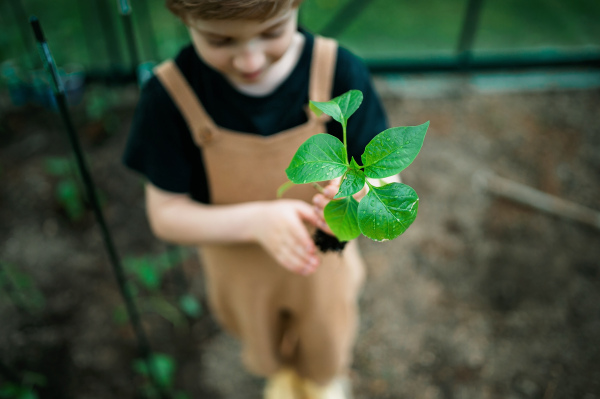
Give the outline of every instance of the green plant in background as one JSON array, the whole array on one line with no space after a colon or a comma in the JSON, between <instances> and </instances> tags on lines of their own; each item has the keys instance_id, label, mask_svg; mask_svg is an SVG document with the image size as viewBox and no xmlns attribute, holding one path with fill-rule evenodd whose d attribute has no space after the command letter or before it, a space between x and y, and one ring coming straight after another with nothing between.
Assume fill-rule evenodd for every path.
<instances>
[{"instance_id":1,"label":"green plant in background","mask_svg":"<svg viewBox=\"0 0 600 399\"><path fill-rule=\"evenodd\" d=\"M129 257L122 260L129 277L129 288L135 297L140 310L144 314L155 313L172 323L176 327L183 327L186 323L186 317L194 319L199 317L202 312L201 305L195 297L187 293L180 295L176 304L166 299L161 291L161 287L166 273L172 270L190 256L190 252L182 252L178 247L158 255L149 255L138 257ZM125 324L128 320L124 305L120 305L116 310L114 315L115 321L119 324Z\"/></svg>"},{"instance_id":2,"label":"green plant in background","mask_svg":"<svg viewBox=\"0 0 600 399\"><path fill-rule=\"evenodd\" d=\"M325 133L312 136L300 146L286 170L286 174L292 183L299 184L321 182L341 177L340 190L324 209L325 220L333 232L340 241L348 241L362 234L376 241L390 240L404 233L416 218L419 200L417 194L410 186L400 183L391 183L378 187L374 185L366 178L381 179L398 174L412 163L421 149L429 122L417 126L389 128L376 136L367 145L361 157L363 167L352 158L349 162L348 157L346 134L348 119L359 107L362 102L363 96L359 90L352 90L327 102L310 102L310 109L318 115L325 113L341 124L343 129L343 142L337 138ZM370 188L368 194L359 202L352 196L364 188L365 184Z\"/></svg>"},{"instance_id":3,"label":"green plant in background","mask_svg":"<svg viewBox=\"0 0 600 399\"><path fill-rule=\"evenodd\" d=\"M34 387L42 387L46 385L46 378L41 374L30 372L23 372L22 383L5 382L0 385L0 399L38 399L39 397Z\"/></svg>"},{"instance_id":4,"label":"green plant in background","mask_svg":"<svg viewBox=\"0 0 600 399\"><path fill-rule=\"evenodd\" d=\"M177 391L173 388L174 377L176 372L176 364L173 358L167 355L159 353L154 353L150 358L151 366L156 374L157 380L154 384L158 384L160 388L166 392L174 399L188 399L189 397L185 392ZM144 359L136 359L133 364L133 368L136 373L143 378L144 382L141 388L143 395L150 399L159 398L158 387L153 384L149 378L148 365Z\"/></svg>"},{"instance_id":5,"label":"green plant in background","mask_svg":"<svg viewBox=\"0 0 600 399\"><path fill-rule=\"evenodd\" d=\"M18 309L31 314L41 311L45 305L45 298L41 291L35 285L31 276L21 271L15 265L0 261L0 287L7 297Z\"/></svg>"},{"instance_id":6,"label":"green plant in background","mask_svg":"<svg viewBox=\"0 0 600 399\"><path fill-rule=\"evenodd\" d=\"M112 134L118 128L120 120L118 116L113 111L115 107L121 103L121 99L116 91L106 87L100 86L92 86L87 89L85 105L85 113L91 124L85 129L88 133L89 138L94 141L100 140L103 136Z\"/></svg>"},{"instance_id":7,"label":"green plant in background","mask_svg":"<svg viewBox=\"0 0 600 399\"><path fill-rule=\"evenodd\" d=\"M53 157L45 159L44 169L46 173L54 177L58 178L54 193L55 199L59 205L65 212L70 221L77 221L81 220L85 213L85 197L83 188L80 182L81 181L79 172L74 161L69 158L61 157Z\"/></svg>"}]
</instances>

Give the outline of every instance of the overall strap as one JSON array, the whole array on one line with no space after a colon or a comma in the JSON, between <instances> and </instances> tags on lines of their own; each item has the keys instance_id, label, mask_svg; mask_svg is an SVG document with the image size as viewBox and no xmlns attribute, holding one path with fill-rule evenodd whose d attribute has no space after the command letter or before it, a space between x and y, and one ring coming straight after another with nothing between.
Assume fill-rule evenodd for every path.
<instances>
[{"instance_id":1,"label":"overall strap","mask_svg":"<svg viewBox=\"0 0 600 399\"><path fill-rule=\"evenodd\" d=\"M319 36L315 36L313 54L310 72L309 95L309 99L313 101L330 101L332 94L332 90L337 54L337 42L332 39Z\"/></svg>"},{"instance_id":2,"label":"overall strap","mask_svg":"<svg viewBox=\"0 0 600 399\"><path fill-rule=\"evenodd\" d=\"M211 140L216 130L215 124L205 111L198 98L185 78L173 60L166 60L154 68L154 73L167 91L177 106L184 118L197 145L201 146Z\"/></svg>"}]
</instances>

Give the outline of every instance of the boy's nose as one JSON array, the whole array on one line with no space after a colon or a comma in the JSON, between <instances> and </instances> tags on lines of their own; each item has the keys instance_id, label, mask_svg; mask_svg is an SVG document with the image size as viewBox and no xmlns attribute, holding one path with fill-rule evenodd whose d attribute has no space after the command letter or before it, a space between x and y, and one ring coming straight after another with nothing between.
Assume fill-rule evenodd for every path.
<instances>
[{"instance_id":1,"label":"boy's nose","mask_svg":"<svg viewBox=\"0 0 600 399\"><path fill-rule=\"evenodd\" d=\"M256 72L262 68L265 62L266 58L264 52L257 46L250 45L241 50L239 53L234 56L233 64L236 69L242 73L251 73Z\"/></svg>"}]
</instances>

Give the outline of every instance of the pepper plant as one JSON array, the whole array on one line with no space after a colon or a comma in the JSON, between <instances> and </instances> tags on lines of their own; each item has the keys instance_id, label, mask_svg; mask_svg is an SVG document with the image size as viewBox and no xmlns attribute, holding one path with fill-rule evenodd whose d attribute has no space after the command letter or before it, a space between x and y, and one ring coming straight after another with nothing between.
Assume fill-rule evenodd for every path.
<instances>
[{"instance_id":1,"label":"pepper plant","mask_svg":"<svg viewBox=\"0 0 600 399\"><path fill-rule=\"evenodd\" d=\"M362 91L351 90L327 102L310 102L310 109L318 115L325 113L341 124L343 129L343 142L334 136L325 133L312 136L299 147L285 172L293 184L313 183L330 180L341 177L340 190L324 209L325 220L332 231L340 241L347 241L358 237L361 233L373 240L380 241L393 239L405 232L415 219L418 211L419 199L413 187L400 183L389 183L379 187L373 184L368 179L381 179L398 174L413 162L422 146L429 122L416 126L394 127L381 132L368 143L361 157L362 166L358 164L354 158L348 160L347 140L346 135L348 119L359 107L363 99ZM366 183L370 191L359 202L352 196L363 189Z\"/></svg>"}]
</instances>

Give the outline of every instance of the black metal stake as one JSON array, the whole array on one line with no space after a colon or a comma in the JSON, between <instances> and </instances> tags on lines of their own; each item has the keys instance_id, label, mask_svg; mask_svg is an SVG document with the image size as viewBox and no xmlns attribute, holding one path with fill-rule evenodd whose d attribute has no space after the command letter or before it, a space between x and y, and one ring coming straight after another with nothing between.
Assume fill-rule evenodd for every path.
<instances>
[{"instance_id":1,"label":"black metal stake","mask_svg":"<svg viewBox=\"0 0 600 399\"><path fill-rule=\"evenodd\" d=\"M146 363L150 378L157 389L162 399L168 399L169 395L165 391L159 381L158 374L151 359L152 353L148 339L141 323L139 313L126 281L125 273L105 220L95 188L95 185L84 158L82 149L69 112L62 83L57 73L55 64L43 34L39 20L35 17L31 17L30 22L42 56L42 62L50 75L55 98L61 115L67 131L69 140L73 150L86 190L86 194L92 205L95 216L100 227L106 248L111 262L112 268L138 343L139 350Z\"/></svg>"},{"instance_id":2,"label":"black metal stake","mask_svg":"<svg viewBox=\"0 0 600 399\"><path fill-rule=\"evenodd\" d=\"M465 16L457 49L457 64L460 69L468 69L471 61L472 49L478 25L481 10L483 2L483 0L469 0L465 14Z\"/></svg>"},{"instance_id":3,"label":"black metal stake","mask_svg":"<svg viewBox=\"0 0 600 399\"><path fill-rule=\"evenodd\" d=\"M119 0L119 11L121 15L125 33L125 37L130 56L130 60L131 64L130 68L130 73L135 75L137 66L138 66L139 62L138 50L137 49L133 27L131 13L132 15L132 10L128 0Z\"/></svg>"}]
</instances>

